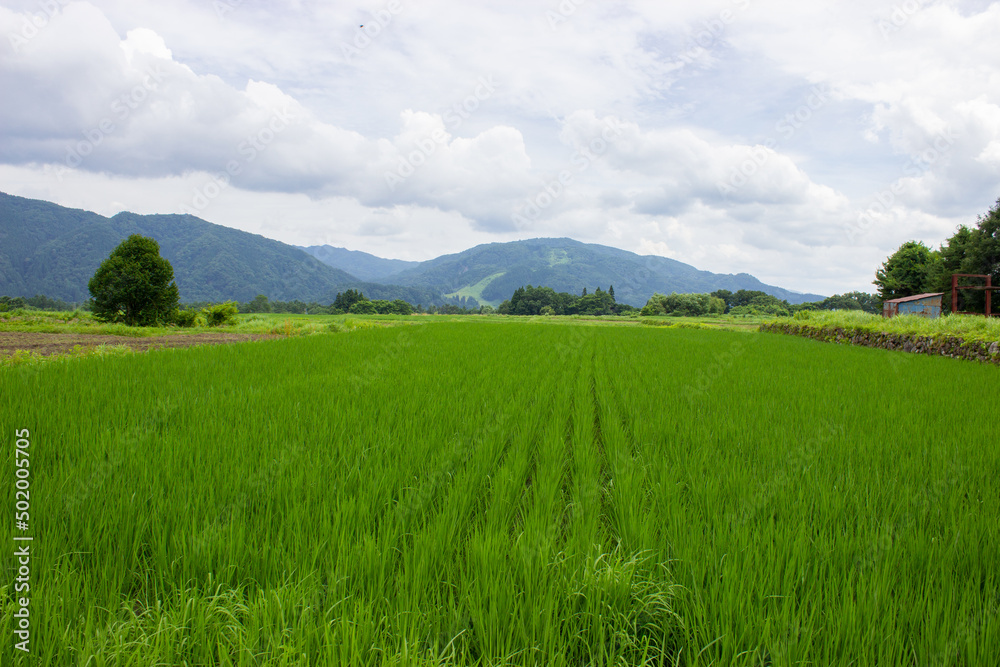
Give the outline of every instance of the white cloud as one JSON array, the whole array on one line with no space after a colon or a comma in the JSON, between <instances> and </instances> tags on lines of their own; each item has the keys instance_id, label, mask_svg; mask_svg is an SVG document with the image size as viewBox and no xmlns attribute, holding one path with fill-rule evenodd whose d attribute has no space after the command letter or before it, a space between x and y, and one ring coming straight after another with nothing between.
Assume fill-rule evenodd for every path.
<instances>
[{"instance_id":1,"label":"white cloud","mask_svg":"<svg viewBox=\"0 0 1000 667\"><path fill-rule=\"evenodd\" d=\"M168 61L173 59L172 52L167 48L163 38L150 29L138 28L128 32L126 40L122 41L120 45L125 53L127 61L131 64L136 53L145 54Z\"/></svg>"},{"instance_id":2,"label":"white cloud","mask_svg":"<svg viewBox=\"0 0 1000 667\"><path fill-rule=\"evenodd\" d=\"M647 0L573 4L520 0L462 5L433 0L368 1L356 4L228 2L153 3L148 0L69 2L46 14L31 0L10 0L0 10L0 164L0 189L106 212L123 203L150 213L195 210L207 219L302 244L329 242L399 257L425 258L481 241L560 235L670 256L716 272L745 271L790 288L828 292L866 289L877 264L900 243L916 236L937 244L960 222L970 223L996 199L1000 161L1000 52L992 45L1000 24L1000 2L924 2L912 13L856 0L792 3L775 0L720 0L664 4ZM343 46L364 43L348 59Z\"/></svg>"}]
</instances>

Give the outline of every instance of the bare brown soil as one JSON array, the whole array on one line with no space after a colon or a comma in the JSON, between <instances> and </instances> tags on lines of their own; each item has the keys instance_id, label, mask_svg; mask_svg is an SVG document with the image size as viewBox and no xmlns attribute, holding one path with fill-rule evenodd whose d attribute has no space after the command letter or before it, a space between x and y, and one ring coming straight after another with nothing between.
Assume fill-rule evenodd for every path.
<instances>
[{"instance_id":1,"label":"bare brown soil","mask_svg":"<svg viewBox=\"0 0 1000 667\"><path fill-rule=\"evenodd\" d=\"M198 333L199 334L138 337L92 334L65 333L0 332L0 357L12 355L16 350L23 350L42 355L62 354L72 352L77 345L79 351L87 352L101 345L126 346L136 351L146 351L150 349L170 347L187 347L209 344L221 344L278 338L282 336L270 334Z\"/></svg>"}]
</instances>

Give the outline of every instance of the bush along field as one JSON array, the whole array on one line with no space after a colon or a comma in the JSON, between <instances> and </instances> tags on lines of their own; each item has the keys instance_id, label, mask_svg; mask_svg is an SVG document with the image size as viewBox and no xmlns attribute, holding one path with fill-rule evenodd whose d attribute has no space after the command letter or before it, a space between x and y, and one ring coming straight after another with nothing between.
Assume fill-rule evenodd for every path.
<instances>
[{"instance_id":1,"label":"bush along field","mask_svg":"<svg viewBox=\"0 0 1000 667\"><path fill-rule=\"evenodd\" d=\"M802 311L792 320L773 320L760 325L760 331L809 337L818 340L941 356L1000 364L1000 320L970 315L956 315L933 319L910 315L889 318L857 312L818 313Z\"/></svg>"},{"instance_id":2,"label":"bush along field","mask_svg":"<svg viewBox=\"0 0 1000 667\"><path fill-rule=\"evenodd\" d=\"M541 322L463 322L357 330L346 336L301 336L248 344L74 359L0 369L0 433L31 430L31 665L794 665L992 665L999 642L1000 475L994 421L984 409L1000 380L996 367L745 332L649 327L550 326ZM8 548L0 591L0 663L17 665L12 521L0 533ZM0 470L9 508L14 508L14 456Z\"/></svg>"}]
</instances>

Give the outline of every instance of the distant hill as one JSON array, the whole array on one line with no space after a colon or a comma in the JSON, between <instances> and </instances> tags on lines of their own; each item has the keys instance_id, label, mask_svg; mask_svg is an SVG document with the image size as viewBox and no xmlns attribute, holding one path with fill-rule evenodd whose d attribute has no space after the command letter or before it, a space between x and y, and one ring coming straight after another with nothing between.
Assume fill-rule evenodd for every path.
<instances>
[{"instance_id":1,"label":"distant hill","mask_svg":"<svg viewBox=\"0 0 1000 667\"><path fill-rule=\"evenodd\" d=\"M124 212L110 218L49 203L0 193L0 295L28 297L39 294L76 303L89 299L87 284L100 264L120 241L134 233L157 239L163 256L172 263L182 301L248 301L262 293L274 300L316 301L325 305L333 301L337 292L356 287L371 298L404 299L413 303L443 304L440 293L419 287L396 287L365 282L350 274L328 266L299 249L265 237L221 226L187 215L140 215Z\"/></svg>"},{"instance_id":2,"label":"distant hill","mask_svg":"<svg viewBox=\"0 0 1000 667\"><path fill-rule=\"evenodd\" d=\"M657 256L644 256L608 246L582 243L568 238L550 238L480 245L460 253L442 256L386 277L394 283L440 290L447 297L471 297L482 303L496 304L510 297L516 288L524 285L547 286L556 290L578 294L587 289L614 287L617 300L638 307L644 305L654 292L702 293L725 289L735 292L741 289L759 290L793 303L822 300L820 295L798 293L765 284L749 274L714 274L674 260Z\"/></svg>"},{"instance_id":3,"label":"distant hill","mask_svg":"<svg viewBox=\"0 0 1000 667\"><path fill-rule=\"evenodd\" d=\"M417 266L419 262L394 259L386 259L360 251L354 251L343 248L326 245L311 246L299 248L328 265L346 272L363 281L378 282L395 273Z\"/></svg>"}]
</instances>

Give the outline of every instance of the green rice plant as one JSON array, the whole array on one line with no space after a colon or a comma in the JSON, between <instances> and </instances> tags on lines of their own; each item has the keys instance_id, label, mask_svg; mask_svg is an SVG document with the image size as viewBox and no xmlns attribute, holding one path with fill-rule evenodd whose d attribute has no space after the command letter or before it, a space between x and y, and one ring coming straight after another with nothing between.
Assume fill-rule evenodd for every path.
<instances>
[{"instance_id":1,"label":"green rice plant","mask_svg":"<svg viewBox=\"0 0 1000 667\"><path fill-rule=\"evenodd\" d=\"M653 498L665 556L678 565L673 569L684 592L675 608L693 634L690 640L706 664L839 663L847 656L867 664L898 664L914 656L924 665L969 627L947 664L973 664L989 658L979 648L996 639L996 581L982 566L991 559L984 541L996 534L985 511L989 449L966 444L986 441L986 424L975 420L958 423L938 416L972 397L985 395L996 380L996 368L966 368L958 361L936 358L911 358L889 351L825 346L810 340L751 337L751 344L738 341L747 334L713 333L714 349L702 345L708 333L678 331L655 346L643 341L649 356L616 357L617 372L608 376L632 417L626 419L638 449L656 457ZM629 379L639 374L655 379L656 392ZM691 370L706 369L709 381L701 383Z\"/></svg>"},{"instance_id":2,"label":"green rice plant","mask_svg":"<svg viewBox=\"0 0 1000 667\"><path fill-rule=\"evenodd\" d=\"M114 356L124 356L135 353L128 345L102 344L95 347L91 354L99 357Z\"/></svg>"},{"instance_id":3,"label":"green rice plant","mask_svg":"<svg viewBox=\"0 0 1000 667\"><path fill-rule=\"evenodd\" d=\"M44 362L45 357L39 353L28 350L17 349L11 354L0 358L0 366L13 366L32 365Z\"/></svg>"}]
</instances>

